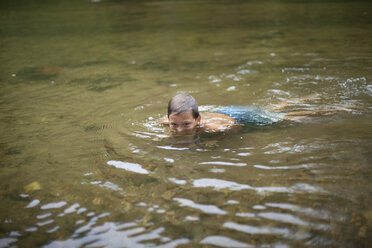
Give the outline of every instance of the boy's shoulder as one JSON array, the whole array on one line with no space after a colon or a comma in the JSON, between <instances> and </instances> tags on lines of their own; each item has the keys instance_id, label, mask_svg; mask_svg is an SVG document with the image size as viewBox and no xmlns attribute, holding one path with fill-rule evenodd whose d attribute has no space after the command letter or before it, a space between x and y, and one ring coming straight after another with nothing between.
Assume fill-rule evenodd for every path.
<instances>
[{"instance_id":1,"label":"boy's shoulder","mask_svg":"<svg viewBox=\"0 0 372 248\"><path fill-rule=\"evenodd\" d=\"M237 124L235 119L227 115L219 113L206 113L202 115L201 122L202 129L203 129L208 132L224 132L232 130L237 128L241 126L242 125Z\"/></svg>"}]
</instances>

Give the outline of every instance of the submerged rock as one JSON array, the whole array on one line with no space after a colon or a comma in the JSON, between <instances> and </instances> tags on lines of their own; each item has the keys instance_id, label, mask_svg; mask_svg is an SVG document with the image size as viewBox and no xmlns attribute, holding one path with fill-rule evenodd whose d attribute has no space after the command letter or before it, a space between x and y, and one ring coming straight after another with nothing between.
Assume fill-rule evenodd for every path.
<instances>
[{"instance_id":1,"label":"submerged rock","mask_svg":"<svg viewBox=\"0 0 372 248\"><path fill-rule=\"evenodd\" d=\"M35 181L25 186L24 188L27 194L28 193L32 191L41 190L42 188L41 184L37 181Z\"/></svg>"},{"instance_id":2,"label":"submerged rock","mask_svg":"<svg viewBox=\"0 0 372 248\"><path fill-rule=\"evenodd\" d=\"M42 66L32 67L28 67L24 68L15 74L19 77L29 80L49 80L53 78L59 74L62 69L61 67L52 65L44 65Z\"/></svg>"}]
</instances>

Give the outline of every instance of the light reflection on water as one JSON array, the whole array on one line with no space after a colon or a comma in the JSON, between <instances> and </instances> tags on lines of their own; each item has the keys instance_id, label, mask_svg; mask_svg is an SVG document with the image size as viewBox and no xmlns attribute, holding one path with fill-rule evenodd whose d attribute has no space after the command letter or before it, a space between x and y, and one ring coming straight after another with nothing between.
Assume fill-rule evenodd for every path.
<instances>
[{"instance_id":1,"label":"light reflection on water","mask_svg":"<svg viewBox=\"0 0 372 248\"><path fill-rule=\"evenodd\" d=\"M1 6L1 49L0 136L1 157L0 166L0 247L292 247L366 247L370 244L371 220L371 100L372 94L369 26L370 3L333 3L225 1L214 2L162 1L129 2L125 1L64 1L57 4L35 1L27 4L20 1L16 6L6 0ZM291 101L288 111L301 111L342 109L330 114L318 114L297 122L281 121L265 126L245 126L240 132L229 134L202 134L196 140L198 145L190 145L170 139L168 130L157 122L166 115L167 101L176 93L190 93L198 100L202 114L229 105L269 107L282 101ZM298 101L302 97L315 94L320 96L308 101Z\"/></svg>"}]
</instances>

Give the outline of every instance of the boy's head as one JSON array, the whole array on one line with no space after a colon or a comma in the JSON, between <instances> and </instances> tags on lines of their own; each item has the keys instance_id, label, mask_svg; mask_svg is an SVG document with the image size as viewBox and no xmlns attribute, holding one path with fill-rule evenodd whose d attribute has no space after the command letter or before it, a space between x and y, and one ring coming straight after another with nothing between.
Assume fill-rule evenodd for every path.
<instances>
[{"instance_id":1,"label":"boy's head","mask_svg":"<svg viewBox=\"0 0 372 248\"><path fill-rule=\"evenodd\" d=\"M193 97L189 95L185 94L180 94L175 96L169 101L168 106L168 113L169 125L172 130L179 132L194 130L198 125L199 127L201 117L199 113L197 103Z\"/></svg>"},{"instance_id":2,"label":"boy's head","mask_svg":"<svg viewBox=\"0 0 372 248\"><path fill-rule=\"evenodd\" d=\"M191 95L183 94L178 94L171 99L168 104L168 117L172 114L181 114L185 112L192 111L192 114L195 119L199 117L199 115L198 106L196 101Z\"/></svg>"}]
</instances>

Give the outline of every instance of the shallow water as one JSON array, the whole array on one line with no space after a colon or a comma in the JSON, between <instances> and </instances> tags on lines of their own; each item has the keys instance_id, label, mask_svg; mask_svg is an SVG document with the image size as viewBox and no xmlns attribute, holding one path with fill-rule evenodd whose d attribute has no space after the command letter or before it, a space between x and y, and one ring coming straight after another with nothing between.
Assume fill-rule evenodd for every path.
<instances>
[{"instance_id":1,"label":"shallow water","mask_svg":"<svg viewBox=\"0 0 372 248\"><path fill-rule=\"evenodd\" d=\"M366 247L371 243L372 219L371 178L372 104L371 2L315 1L309 3L302 1L126 1L1 1L0 32L1 89L0 94L0 247L325 247ZM247 126L237 133L226 135L203 134L197 146L174 145L165 128L157 123L166 113L166 104L173 95L182 92L192 94L205 112L213 106L243 105L264 106L312 94L320 94L319 98L292 105L291 111L345 108L331 114L316 115L298 122L285 121L266 126Z\"/></svg>"}]
</instances>

